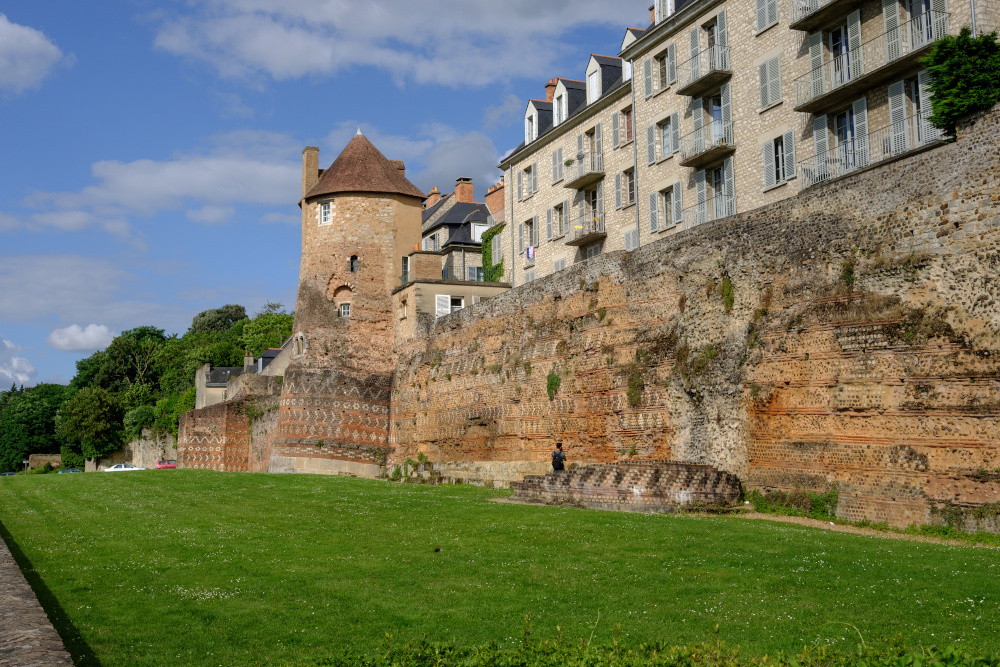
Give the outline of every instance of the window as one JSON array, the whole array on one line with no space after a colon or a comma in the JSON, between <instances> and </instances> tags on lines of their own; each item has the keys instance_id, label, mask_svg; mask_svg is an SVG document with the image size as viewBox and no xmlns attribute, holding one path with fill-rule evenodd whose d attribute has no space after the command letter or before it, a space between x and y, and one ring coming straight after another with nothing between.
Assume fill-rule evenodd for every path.
<instances>
[{"instance_id":1,"label":"window","mask_svg":"<svg viewBox=\"0 0 1000 667\"><path fill-rule=\"evenodd\" d=\"M496 233L491 240L492 260L493 266L500 264L503 258L502 251L501 233Z\"/></svg>"},{"instance_id":2,"label":"window","mask_svg":"<svg viewBox=\"0 0 1000 667\"><path fill-rule=\"evenodd\" d=\"M631 61L623 61L623 80L628 81L632 79L633 72L632 63Z\"/></svg>"},{"instance_id":3,"label":"window","mask_svg":"<svg viewBox=\"0 0 1000 667\"><path fill-rule=\"evenodd\" d=\"M349 318L351 314L351 303L344 303L339 305L339 311L340 317L345 318Z\"/></svg>"},{"instance_id":4,"label":"window","mask_svg":"<svg viewBox=\"0 0 1000 667\"><path fill-rule=\"evenodd\" d=\"M350 271L353 273L357 273L359 269L359 262L357 256L352 256L350 259Z\"/></svg>"},{"instance_id":5,"label":"window","mask_svg":"<svg viewBox=\"0 0 1000 667\"><path fill-rule=\"evenodd\" d=\"M764 187L768 188L794 178L796 169L794 147L794 132L786 132L785 134L765 143L763 150Z\"/></svg>"},{"instance_id":6,"label":"window","mask_svg":"<svg viewBox=\"0 0 1000 667\"><path fill-rule=\"evenodd\" d=\"M592 103L600 98L600 75L599 70L588 74L588 102Z\"/></svg>"},{"instance_id":7,"label":"window","mask_svg":"<svg viewBox=\"0 0 1000 667\"><path fill-rule=\"evenodd\" d=\"M585 252L586 260L597 256L601 253L601 243L597 242L589 245L585 247Z\"/></svg>"},{"instance_id":8,"label":"window","mask_svg":"<svg viewBox=\"0 0 1000 667\"><path fill-rule=\"evenodd\" d=\"M526 221L522 225L526 255L526 259L530 262L534 262L534 251L537 244L537 231L535 228L535 217Z\"/></svg>"},{"instance_id":9,"label":"window","mask_svg":"<svg viewBox=\"0 0 1000 667\"><path fill-rule=\"evenodd\" d=\"M782 97L782 90L780 64L780 56L768 60L758 66L759 73L760 95L760 108L764 109L781 101Z\"/></svg>"},{"instance_id":10,"label":"window","mask_svg":"<svg viewBox=\"0 0 1000 667\"><path fill-rule=\"evenodd\" d=\"M756 0L756 31L759 32L772 25L778 22L778 5L777 0ZM811 11L807 8L807 3L803 2L799 11Z\"/></svg>"},{"instance_id":11,"label":"window","mask_svg":"<svg viewBox=\"0 0 1000 667\"><path fill-rule=\"evenodd\" d=\"M622 207L626 207L634 204L636 195L635 190L635 173L634 169L626 170L622 175L622 190L621 194L622 200Z\"/></svg>"},{"instance_id":12,"label":"window","mask_svg":"<svg viewBox=\"0 0 1000 667\"><path fill-rule=\"evenodd\" d=\"M535 119L533 115L531 116L527 116L525 120L525 143L529 143L536 138L536 132Z\"/></svg>"},{"instance_id":13,"label":"window","mask_svg":"<svg viewBox=\"0 0 1000 667\"><path fill-rule=\"evenodd\" d=\"M834 87L844 84L851 78L850 65L851 57L848 34L848 27L844 25L833 29L830 34L831 72Z\"/></svg>"},{"instance_id":14,"label":"window","mask_svg":"<svg viewBox=\"0 0 1000 667\"><path fill-rule=\"evenodd\" d=\"M524 199L538 191L537 170L537 162L525 168L519 175L518 181L519 187L519 199Z\"/></svg>"},{"instance_id":15,"label":"window","mask_svg":"<svg viewBox=\"0 0 1000 667\"><path fill-rule=\"evenodd\" d=\"M678 181L671 187L650 195L649 208L649 225L651 233L667 229L681 221L683 209L680 199L681 185Z\"/></svg>"},{"instance_id":16,"label":"window","mask_svg":"<svg viewBox=\"0 0 1000 667\"><path fill-rule=\"evenodd\" d=\"M439 238L439 234L435 233L431 238L431 249L436 252L440 250Z\"/></svg>"},{"instance_id":17,"label":"window","mask_svg":"<svg viewBox=\"0 0 1000 667\"><path fill-rule=\"evenodd\" d=\"M525 283L529 283L534 281L536 274L534 270L524 272L524 279Z\"/></svg>"},{"instance_id":18,"label":"window","mask_svg":"<svg viewBox=\"0 0 1000 667\"><path fill-rule=\"evenodd\" d=\"M409 271L409 264L410 260L409 257L403 257L401 262L402 266L402 274L405 282L408 279Z\"/></svg>"},{"instance_id":19,"label":"window","mask_svg":"<svg viewBox=\"0 0 1000 667\"><path fill-rule=\"evenodd\" d=\"M401 300L401 310L400 308L401 314L400 319L403 320L407 319L408 310L407 307L407 300Z\"/></svg>"},{"instance_id":20,"label":"window","mask_svg":"<svg viewBox=\"0 0 1000 667\"><path fill-rule=\"evenodd\" d=\"M474 281L481 282L484 280L484 271L482 267L466 267L466 280L470 281Z\"/></svg>"},{"instance_id":21,"label":"window","mask_svg":"<svg viewBox=\"0 0 1000 667\"><path fill-rule=\"evenodd\" d=\"M625 136L625 143L629 142L633 140L633 112L631 107L623 112L623 116Z\"/></svg>"},{"instance_id":22,"label":"window","mask_svg":"<svg viewBox=\"0 0 1000 667\"><path fill-rule=\"evenodd\" d=\"M464 297L460 297L452 296L450 300L450 309L452 313L456 312L464 308Z\"/></svg>"},{"instance_id":23,"label":"window","mask_svg":"<svg viewBox=\"0 0 1000 667\"><path fill-rule=\"evenodd\" d=\"M563 179L564 175L564 163L563 159L564 153L563 147L553 151L551 154L552 165L551 163L552 182L555 183Z\"/></svg>"},{"instance_id":24,"label":"window","mask_svg":"<svg viewBox=\"0 0 1000 667\"><path fill-rule=\"evenodd\" d=\"M554 125L557 125L561 123L565 120L564 111L565 97L563 94L555 97L553 110L554 114Z\"/></svg>"},{"instance_id":25,"label":"window","mask_svg":"<svg viewBox=\"0 0 1000 667\"><path fill-rule=\"evenodd\" d=\"M665 52L655 58L657 73L658 90L663 90L668 87L667 70L667 53Z\"/></svg>"},{"instance_id":26,"label":"window","mask_svg":"<svg viewBox=\"0 0 1000 667\"><path fill-rule=\"evenodd\" d=\"M564 236L566 229L566 221L565 208L563 204L560 204L553 208L553 236Z\"/></svg>"},{"instance_id":27,"label":"window","mask_svg":"<svg viewBox=\"0 0 1000 667\"><path fill-rule=\"evenodd\" d=\"M567 262L566 258L561 258L554 261L553 266L553 271L560 271L566 268Z\"/></svg>"},{"instance_id":28,"label":"window","mask_svg":"<svg viewBox=\"0 0 1000 667\"><path fill-rule=\"evenodd\" d=\"M328 225L332 223L332 205L329 201L325 203L321 204L321 208L320 225Z\"/></svg>"},{"instance_id":29,"label":"window","mask_svg":"<svg viewBox=\"0 0 1000 667\"><path fill-rule=\"evenodd\" d=\"M487 225L483 224L472 224L472 233L473 241L477 243L481 243L483 233L487 230Z\"/></svg>"},{"instance_id":30,"label":"window","mask_svg":"<svg viewBox=\"0 0 1000 667\"><path fill-rule=\"evenodd\" d=\"M662 121L657 127L660 143L660 159L666 158L679 150L679 114L675 113L668 118Z\"/></svg>"}]
</instances>

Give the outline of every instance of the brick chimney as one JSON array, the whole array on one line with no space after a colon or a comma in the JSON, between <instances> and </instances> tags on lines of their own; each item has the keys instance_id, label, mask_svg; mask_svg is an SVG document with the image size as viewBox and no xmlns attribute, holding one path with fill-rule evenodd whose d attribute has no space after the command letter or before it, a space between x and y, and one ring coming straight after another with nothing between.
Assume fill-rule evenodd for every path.
<instances>
[{"instance_id":1,"label":"brick chimney","mask_svg":"<svg viewBox=\"0 0 1000 667\"><path fill-rule=\"evenodd\" d=\"M302 195L304 197L317 183L319 179L319 169L318 165L319 155L319 147L306 147L303 151Z\"/></svg>"},{"instance_id":2,"label":"brick chimney","mask_svg":"<svg viewBox=\"0 0 1000 667\"><path fill-rule=\"evenodd\" d=\"M489 189L486 195L485 202L486 206L497 222L504 220L505 199L504 196L504 182L503 180Z\"/></svg>"},{"instance_id":3,"label":"brick chimney","mask_svg":"<svg viewBox=\"0 0 1000 667\"><path fill-rule=\"evenodd\" d=\"M427 198L425 202L425 208L429 208L436 204L441 198L439 190L437 186L434 186L432 190L429 193Z\"/></svg>"},{"instance_id":4,"label":"brick chimney","mask_svg":"<svg viewBox=\"0 0 1000 667\"><path fill-rule=\"evenodd\" d=\"M558 80L557 78L551 78L545 87L546 91L546 101L550 103L553 102L554 96L555 91L557 86Z\"/></svg>"},{"instance_id":5,"label":"brick chimney","mask_svg":"<svg viewBox=\"0 0 1000 667\"><path fill-rule=\"evenodd\" d=\"M650 15L650 21L651 25L656 23L656 18L655 5L649 7Z\"/></svg>"},{"instance_id":6,"label":"brick chimney","mask_svg":"<svg viewBox=\"0 0 1000 667\"><path fill-rule=\"evenodd\" d=\"M472 203L474 200L474 190L473 179L466 177L461 177L456 180L455 193L456 201L463 203Z\"/></svg>"}]
</instances>

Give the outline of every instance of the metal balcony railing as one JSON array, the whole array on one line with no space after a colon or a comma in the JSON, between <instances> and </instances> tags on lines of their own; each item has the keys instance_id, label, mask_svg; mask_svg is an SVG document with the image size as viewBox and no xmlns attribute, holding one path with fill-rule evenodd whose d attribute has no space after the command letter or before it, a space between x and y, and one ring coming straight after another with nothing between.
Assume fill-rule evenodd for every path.
<instances>
[{"instance_id":1,"label":"metal balcony railing","mask_svg":"<svg viewBox=\"0 0 1000 667\"><path fill-rule=\"evenodd\" d=\"M722 46L716 45L703 50L693 57L677 65L678 94L696 97L698 92L705 88L711 87L731 76L729 50L728 46Z\"/></svg>"},{"instance_id":2,"label":"metal balcony railing","mask_svg":"<svg viewBox=\"0 0 1000 667\"><path fill-rule=\"evenodd\" d=\"M903 65L910 60L910 56L930 45L936 39L947 34L949 13L941 12L925 12L904 23L900 27L881 34L856 48L835 57L830 57L804 75L794 80L795 111L815 112L821 109L823 96L837 89L851 89L870 86L877 82L870 77L879 71L887 76L894 74L893 69L886 66L896 63Z\"/></svg>"},{"instance_id":3,"label":"metal balcony railing","mask_svg":"<svg viewBox=\"0 0 1000 667\"><path fill-rule=\"evenodd\" d=\"M589 211L582 217L578 216L570 219L565 244L572 246L581 246L606 237L604 212Z\"/></svg>"},{"instance_id":4,"label":"metal balcony railing","mask_svg":"<svg viewBox=\"0 0 1000 667\"><path fill-rule=\"evenodd\" d=\"M681 229L688 229L704 223L736 214L736 198L724 195L719 195L683 210L683 220Z\"/></svg>"},{"instance_id":5,"label":"metal balcony railing","mask_svg":"<svg viewBox=\"0 0 1000 667\"><path fill-rule=\"evenodd\" d=\"M790 0L789 4L791 16L789 27L795 30L813 30L821 26L828 14L846 14L849 9L858 4L859 0Z\"/></svg>"},{"instance_id":6,"label":"metal balcony railing","mask_svg":"<svg viewBox=\"0 0 1000 667\"><path fill-rule=\"evenodd\" d=\"M578 155L573 165L565 165L566 175L564 186L571 189L582 189L604 178L603 154L599 152L586 151Z\"/></svg>"},{"instance_id":7,"label":"metal balcony railing","mask_svg":"<svg viewBox=\"0 0 1000 667\"><path fill-rule=\"evenodd\" d=\"M726 154L735 149L733 129L733 123L720 120L712 120L701 128L681 138L680 142L681 164L689 167L699 167L715 159L722 154Z\"/></svg>"},{"instance_id":8,"label":"metal balcony railing","mask_svg":"<svg viewBox=\"0 0 1000 667\"><path fill-rule=\"evenodd\" d=\"M802 181L802 187L809 187L845 175L854 171L906 153L911 150L936 142L943 137L942 131L935 127L927 120L928 113L910 116L873 132L841 143L823 153L812 156L798 163L797 172Z\"/></svg>"}]
</instances>

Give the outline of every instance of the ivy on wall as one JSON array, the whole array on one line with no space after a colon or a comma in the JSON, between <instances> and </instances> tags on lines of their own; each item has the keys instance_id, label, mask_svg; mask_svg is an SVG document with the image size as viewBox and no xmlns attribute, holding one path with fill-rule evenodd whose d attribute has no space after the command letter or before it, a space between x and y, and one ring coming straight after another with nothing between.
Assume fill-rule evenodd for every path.
<instances>
[{"instance_id":1,"label":"ivy on wall","mask_svg":"<svg viewBox=\"0 0 1000 667\"><path fill-rule=\"evenodd\" d=\"M948 35L937 41L922 62L931 77L932 113L929 119L934 125L954 136L956 121L964 115L991 107L1000 100L1000 45L995 32L972 38L970 28L961 28L959 35Z\"/></svg>"},{"instance_id":2,"label":"ivy on wall","mask_svg":"<svg viewBox=\"0 0 1000 667\"><path fill-rule=\"evenodd\" d=\"M498 282L502 281L504 273L502 257L498 263L494 264L492 254L492 239L504 229L505 225L500 225L484 232L481 238L482 244L482 261L484 269L484 280L487 282Z\"/></svg>"}]
</instances>

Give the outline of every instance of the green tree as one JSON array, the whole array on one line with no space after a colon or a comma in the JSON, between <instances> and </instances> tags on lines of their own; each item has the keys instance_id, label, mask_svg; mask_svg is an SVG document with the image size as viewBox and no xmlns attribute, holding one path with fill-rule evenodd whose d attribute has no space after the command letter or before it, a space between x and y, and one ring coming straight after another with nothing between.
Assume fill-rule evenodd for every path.
<instances>
[{"instance_id":1,"label":"green tree","mask_svg":"<svg viewBox=\"0 0 1000 667\"><path fill-rule=\"evenodd\" d=\"M922 61L931 77L932 107L933 112L929 119L934 125L954 135L956 122L961 116L993 106L1000 100L1000 47L996 32L973 38L970 29L966 27L957 36L949 35L937 40L929 53Z\"/></svg>"},{"instance_id":2,"label":"green tree","mask_svg":"<svg viewBox=\"0 0 1000 667\"><path fill-rule=\"evenodd\" d=\"M59 413L58 432L61 437L70 442L79 444L82 455L86 458L101 458L121 448L124 443L123 415L119 399L112 393L100 387L87 387L78 392L64 404Z\"/></svg>"},{"instance_id":3,"label":"green tree","mask_svg":"<svg viewBox=\"0 0 1000 667\"><path fill-rule=\"evenodd\" d=\"M204 311L194 317L188 333L211 332L227 331L237 322L247 318L246 310L243 306L232 304Z\"/></svg>"},{"instance_id":4,"label":"green tree","mask_svg":"<svg viewBox=\"0 0 1000 667\"><path fill-rule=\"evenodd\" d=\"M243 347L252 353L255 357L259 357L266 349L279 347L291 334L294 318L293 314L287 314L284 310L282 304L269 302L253 319L244 326L242 339Z\"/></svg>"},{"instance_id":5,"label":"green tree","mask_svg":"<svg viewBox=\"0 0 1000 667\"><path fill-rule=\"evenodd\" d=\"M26 390L14 390L0 394L0 471L15 471L21 467L21 462L30 454L58 453L60 444L56 436L55 418L58 410L72 390L68 386L43 384Z\"/></svg>"}]
</instances>

